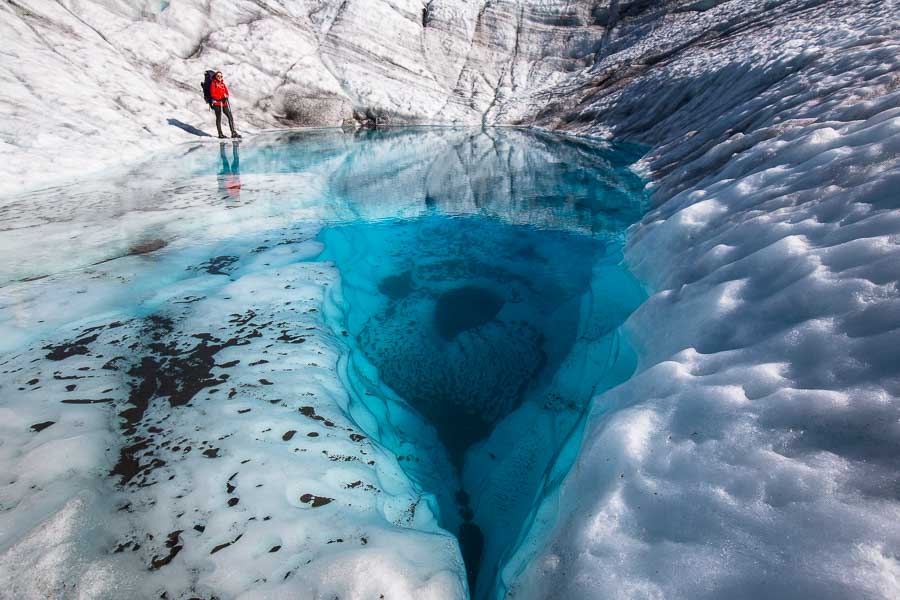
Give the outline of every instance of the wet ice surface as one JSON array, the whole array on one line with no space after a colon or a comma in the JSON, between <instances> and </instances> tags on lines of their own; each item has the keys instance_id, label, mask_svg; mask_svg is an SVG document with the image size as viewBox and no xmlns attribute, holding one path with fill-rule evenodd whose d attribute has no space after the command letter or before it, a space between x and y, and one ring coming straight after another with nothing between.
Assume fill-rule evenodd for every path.
<instances>
[{"instance_id":1,"label":"wet ice surface","mask_svg":"<svg viewBox=\"0 0 900 600\"><path fill-rule=\"evenodd\" d=\"M102 597L283 597L301 590L328 597L448 598L465 596L467 575L455 534L460 534L472 581L480 564L479 594L487 593L497 564L523 524L550 460L572 432L590 395L628 378L635 361L616 330L644 296L619 261L624 228L642 214L641 182L626 169L636 151L511 131L420 130L353 135L325 132L272 136L239 146L197 145L102 181L87 181L7 200L0 210L0 244L9 260L0 269L0 475L0 584L23 598L83 594Z\"/></svg>"}]
</instances>

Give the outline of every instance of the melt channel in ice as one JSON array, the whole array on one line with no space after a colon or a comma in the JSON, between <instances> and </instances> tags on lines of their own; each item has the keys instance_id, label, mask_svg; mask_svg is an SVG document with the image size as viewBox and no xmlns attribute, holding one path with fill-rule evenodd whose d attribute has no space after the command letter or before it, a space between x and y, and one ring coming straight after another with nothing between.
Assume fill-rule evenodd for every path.
<instances>
[{"instance_id":1,"label":"melt channel in ice","mask_svg":"<svg viewBox=\"0 0 900 600\"><path fill-rule=\"evenodd\" d=\"M285 134L238 144L188 145L179 155L158 157L118 175L13 197L4 206L3 249L20 260L3 265L0 378L3 418L0 583L21 598L82 593L99 597L156 596L292 597L300 589L314 596L441 598L490 595L498 567L528 517L555 457L558 469L573 457L559 450L577 444L584 409L594 395L627 379L637 362L619 328L645 294L620 261L625 228L644 212L643 182L628 169L641 150L510 130L421 130L351 134L332 132Z\"/></svg>"}]
</instances>

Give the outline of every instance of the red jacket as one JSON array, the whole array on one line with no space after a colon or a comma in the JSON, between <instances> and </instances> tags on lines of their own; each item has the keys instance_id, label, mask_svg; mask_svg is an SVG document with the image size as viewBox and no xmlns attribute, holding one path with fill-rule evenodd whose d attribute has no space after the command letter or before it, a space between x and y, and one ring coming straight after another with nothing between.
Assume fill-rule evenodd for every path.
<instances>
[{"instance_id":1,"label":"red jacket","mask_svg":"<svg viewBox=\"0 0 900 600\"><path fill-rule=\"evenodd\" d=\"M216 106L225 106L225 101L229 96L228 88L223 81L213 80L210 86L210 95L214 100L213 104Z\"/></svg>"}]
</instances>

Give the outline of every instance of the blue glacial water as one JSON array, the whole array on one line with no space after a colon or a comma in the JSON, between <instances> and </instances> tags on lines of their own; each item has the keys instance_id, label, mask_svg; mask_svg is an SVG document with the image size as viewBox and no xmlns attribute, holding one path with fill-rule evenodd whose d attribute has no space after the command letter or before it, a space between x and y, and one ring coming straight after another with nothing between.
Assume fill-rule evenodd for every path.
<instances>
[{"instance_id":1,"label":"blue glacial water","mask_svg":"<svg viewBox=\"0 0 900 600\"><path fill-rule=\"evenodd\" d=\"M478 575L494 568L526 519L544 472L578 426L581 410L593 396L629 378L635 367L634 357L618 329L645 295L623 265L621 251L626 227L640 218L645 207L641 181L628 170L640 149L616 145L596 145L522 132L497 133L503 151L497 152L496 141L477 134L457 147L452 164L436 164L424 175L426 191L418 215L355 219L326 226L317 237L326 247L318 259L335 262L341 277L341 295L332 314L334 325L354 341L347 376L363 398L409 406L435 434L440 443L417 442L415 446L435 448L409 462L408 471L437 497L443 525L457 533L468 569L470 586L477 597L487 594L494 574ZM348 192L360 206L378 205L379 199L360 192L348 179ZM416 436L406 427L407 437L393 445L398 454Z\"/></svg>"},{"instance_id":2,"label":"blue glacial water","mask_svg":"<svg viewBox=\"0 0 900 600\"><path fill-rule=\"evenodd\" d=\"M585 409L593 398L630 377L637 362L621 327L646 295L621 260L626 229L647 209L643 183L629 168L643 153L640 147L563 138L515 129L469 130L425 128L353 133L314 131L261 136L238 144L197 144L110 177L22 195L0 205L0 244L15 259L0 266L0 391L16 389L17 409L49 435L66 433L64 409L98 412L115 405L119 442L100 442L98 453L108 452L122 505L151 507L171 502L189 509L128 514L155 539L182 541L147 553L151 564L178 547L178 560L202 570L222 542L189 518L210 500L227 507L210 511L248 544L255 527L280 527L304 515L291 503L247 521L233 505L247 511L295 496L333 511L324 526L318 517L296 527L331 527L324 540L344 539L364 526L374 541L380 521L427 530L434 521L458 538L473 598L491 595L500 568L530 522L535 499L550 492L577 452ZM239 501L234 481L269 473L268 487L243 488ZM338 552L337 544L309 541L303 552ZM305 481L302 490L272 494L269 487L292 485L295 478ZM288 585L303 572L292 569L269 577ZM342 506L359 506L363 494L372 513L339 512ZM170 577L157 584L176 597L181 591ZM250 548L242 561L264 571L256 556ZM9 448L32 443L24 437L9 441ZM396 464L405 478L392 476Z\"/></svg>"}]
</instances>

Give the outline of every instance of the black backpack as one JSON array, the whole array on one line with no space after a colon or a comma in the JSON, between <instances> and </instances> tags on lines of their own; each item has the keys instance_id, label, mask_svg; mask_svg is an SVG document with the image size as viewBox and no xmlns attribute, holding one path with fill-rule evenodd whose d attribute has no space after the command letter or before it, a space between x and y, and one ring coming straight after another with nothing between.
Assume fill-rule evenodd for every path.
<instances>
[{"instance_id":1,"label":"black backpack","mask_svg":"<svg viewBox=\"0 0 900 600\"><path fill-rule=\"evenodd\" d=\"M204 80L201 85L207 106L213 102L210 91L211 89L211 85L216 75L216 71L212 70L206 70L205 73Z\"/></svg>"}]
</instances>

